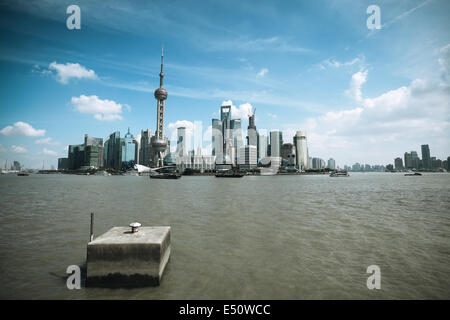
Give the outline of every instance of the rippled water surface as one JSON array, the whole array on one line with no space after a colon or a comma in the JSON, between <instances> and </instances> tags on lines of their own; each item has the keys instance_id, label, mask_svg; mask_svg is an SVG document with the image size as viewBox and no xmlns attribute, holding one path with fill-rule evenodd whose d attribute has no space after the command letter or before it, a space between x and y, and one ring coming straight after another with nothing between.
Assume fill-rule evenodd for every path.
<instances>
[{"instance_id":1,"label":"rippled water surface","mask_svg":"<svg viewBox=\"0 0 450 320\"><path fill-rule=\"evenodd\" d=\"M151 180L146 177L124 176L32 175L22 178L12 174L0 176L0 269L1 277L0 298L53 299L360 299L413 299L450 298L450 174L425 174L419 177L406 177L402 174L380 173L360 173L347 178L331 178L327 176L298 176L246 177L239 179L220 179L213 177L183 177L179 180ZM113 226L125 226L136 220L145 225L168 225L172 227L172 254L160 286L136 289L113 289L83 288L79 290L67 290L64 270L71 264L84 265L89 234L90 212L95 212L95 234L99 235ZM378 265L381 270L381 290L367 290L368 265Z\"/></svg>"}]
</instances>

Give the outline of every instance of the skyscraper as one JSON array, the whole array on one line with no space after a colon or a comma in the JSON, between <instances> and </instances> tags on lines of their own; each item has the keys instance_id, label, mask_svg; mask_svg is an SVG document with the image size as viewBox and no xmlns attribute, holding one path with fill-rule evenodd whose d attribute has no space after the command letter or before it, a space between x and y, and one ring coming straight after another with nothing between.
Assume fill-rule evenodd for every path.
<instances>
[{"instance_id":1,"label":"skyscraper","mask_svg":"<svg viewBox=\"0 0 450 320\"><path fill-rule=\"evenodd\" d=\"M178 128L177 129L177 135L178 135L176 152L177 156L185 156L187 155L186 142L186 128L184 127L180 127Z\"/></svg>"},{"instance_id":2,"label":"skyscraper","mask_svg":"<svg viewBox=\"0 0 450 320\"><path fill-rule=\"evenodd\" d=\"M148 130L141 130L141 137L139 147L139 164L147 166L150 166L151 161L152 149L151 141L152 133L151 129L146 129Z\"/></svg>"},{"instance_id":3,"label":"skyscraper","mask_svg":"<svg viewBox=\"0 0 450 320\"><path fill-rule=\"evenodd\" d=\"M258 140L258 133L255 124L255 111L253 111L253 113L248 117L249 121L249 123L247 131L247 144L250 145L257 146Z\"/></svg>"},{"instance_id":4,"label":"skyscraper","mask_svg":"<svg viewBox=\"0 0 450 320\"><path fill-rule=\"evenodd\" d=\"M395 168L396 170L400 170L403 169L403 162L401 158L399 157L398 157L394 159Z\"/></svg>"},{"instance_id":5,"label":"skyscraper","mask_svg":"<svg viewBox=\"0 0 450 320\"><path fill-rule=\"evenodd\" d=\"M309 155L308 157L307 141L306 132L302 131L297 131L296 134L293 139L296 153L296 165L297 165L299 169L303 169L304 170L309 168L308 163Z\"/></svg>"},{"instance_id":6,"label":"skyscraper","mask_svg":"<svg viewBox=\"0 0 450 320\"><path fill-rule=\"evenodd\" d=\"M168 144L167 139L164 135L164 121L165 101L168 95L167 91L163 87L163 76L164 78L163 69L163 51L162 49L161 62L160 83L160 87L154 91L154 95L157 101L157 119L155 136L152 139L152 147L156 155L155 159L156 165L161 167L164 165L163 161L166 149Z\"/></svg>"},{"instance_id":7,"label":"skyscraper","mask_svg":"<svg viewBox=\"0 0 450 320\"><path fill-rule=\"evenodd\" d=\"M331 157L328 161L328 165L327 166L328 168L333 170L336 169L336 163L334 159L332 158Z\"/></svg>"},{"instance_id":8,"label":"skyscraper","mask_svg":"<svg viewBox=\"0 0 450 320\"><path fill-rule=\"evenodd\" d=\"M203 138L202 121L194 121L193 132L193 149L195 153L195 155L202 155L202 142Z\"/></svg>"},{"instance_id":9,"label":"skyscraper","mask_svg":"<svg viewBox=\"0 0 450 320\"><path fill-rule=\"evenodd\" d=\"M258 146L257 151L258 161L268 156L267 150L268 146L268 136L264 135L266 134L259 133L258 136Z\"/></svg>"},{"instance_id":10,"label":"skyscraper","mask_svg":"<svg viewBox=\"0 0 450 320\"><path fill-rule=\"evenodd\" d=\"M222 132L222 122L218 119L212 119L212 155L217 157L216 158L216 163L218 164L222 164L223 162L223 150L224 144Z\"/></svg>"},{"instance_id":11,"label":"skyscraper","mask_svg":"<svg viewBox=\"0 0 450 320\"><path fill-rule=\"evenodd\" d=\"M282 133L279 131L275 130L270 132L270 156L273 157L280 157L281 151L281 146L283 142L282 137Z\"/></svg>"},{"instance_id":12,"label":"skyscraper","mask_svg":"<svg viewBox=\"0 0 450 320\"><path fill-rule=\"evenodd\" d=\"M412 167L418 170L419 168L420 160L416 151L411 151L411 157Z\"/></svg>"},{"instance_id":13,"label":"skyscraper","mask_svg":"<svg viewBox=\"0 0 450 320\"><path fill-rule=\"evenodd\" d=\"M410 169L413 168L412 160L411 155L410 153L406 152L404 154L404 159L405 167L406 169Z\"/></svg>"},{"instance_id":14,"label":"skyscraper","mask_svg":"<svg viewBox=\"0 0 450 320\"><path fill-rule=\"evenodd\" d=\"M126 169L124 170L131 168L135 165L137 157L137 150L138 146L137 142L130 132L130 131L129 127L127 133L121 141L121 169Z\"/></svg>"},{"instance_id":15,"label":"skyscraper","mask_svg":"<svg viewBox=\"0 0 450 320\"><path fill-rule=\"evenodd\" d=\"M235 156L235 157L234 161L238 161L240 156L239 153L240 148L243 146L242 130L241 123L241 119L234 119L230 121L232 138L233 140L233 145Z\"/></svg>"},{"instance_id":16,"label":"skyscraper","mask_svg":"<svg viewBox=\"0 0 450 320\"><path fill-rule=\"evenodd\" d=\"M422 162L423 166L424 169L429 170L431 169L431 162L429 145L427 144L425 145L421 145Z\"/></svg>"}]
</instances>

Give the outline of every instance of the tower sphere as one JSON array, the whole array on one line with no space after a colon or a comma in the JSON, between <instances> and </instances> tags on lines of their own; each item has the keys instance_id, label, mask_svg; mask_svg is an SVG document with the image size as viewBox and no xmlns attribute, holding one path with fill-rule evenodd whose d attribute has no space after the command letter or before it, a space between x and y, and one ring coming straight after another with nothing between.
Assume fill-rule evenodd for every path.
<instances>
[{"instance_id":1,"label":"tower sphere","mask_svg":"<svg viewBox=\"0 0 450 320\"><path fill-rule=\"evenodd\" d=\"M154 95L157 100L163 100L167 99L168 94L166 90L163 88L159 88L155 90Z\"/></svg>"},{"instance_id":2,"label":"tower sphere","mask_svg":"<svg viewBox=\"0 0 450 320\"><path fill-rule=\"evenodd\" d=\"M152 147L154 148L156 152L164 152L167 146L167 144L165 140L161 139L155 139L152 143Z\"/></svg>"}]
</instances>

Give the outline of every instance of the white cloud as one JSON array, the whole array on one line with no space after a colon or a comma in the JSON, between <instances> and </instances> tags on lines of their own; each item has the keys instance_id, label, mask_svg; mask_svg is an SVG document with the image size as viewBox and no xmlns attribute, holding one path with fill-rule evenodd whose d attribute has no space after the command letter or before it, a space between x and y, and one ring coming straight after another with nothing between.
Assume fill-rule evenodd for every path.
<instances>
[{"instance_id":1,"label":"white cloud","mask_svg":"<svg viewBox=\"0 0 450 320\"><path fill-rule=\"evenodd\" d=\"M266 68L262 68L260 72L258 74L257 72L257 77L263 77L267 74L269 70Z\"/></svg>"},{"instance_id":2,"label":"white cloud","mask_svg":"<svg viewBox=\"0 0 450 320\"><path fill-rule=\"evenodd\" d=\"M12 152L17 153L26 153L27 151L24 147L20 146L18 146L12 145L11 148Z\"/></svg>"},{"instance_id":3,"label":"white cloud","mask_svg":"<svg viewBox=\"0 0 450 320\"><path fill-rule=\"evenodd\" d=\"M39 139L35 141L35 144L41 144L52 145L56 146L61 144L60 143L55 141L54 140L53 142L51 137L46 137L48 138Z\"/></svg>"},{"instance_id":4,"label":"white cloud","mask_svg":"<svg viewBox=\"0 0 450 320\"><path fill-rule=\"evenodd\" d=\"M238 108L233 105L232 106L231 111L231 115L233 119L247 119L252 113L252 105L249 103L240 104Z\"/></svg>"},{"instance_id":5,"label":"white cloud","mask_svg":"<svg viewBox=\"0 0 450 320\"><path fill-rule=\"evenodd\" d=\"M429 144L432 152L436 157L446 158L450 149L450 142L447 134L450 129L450 86L442 83L421 79L413 80L410 85L391 90L373 98L363 98L361 94L361 86L367 75L367 71L354 77L354 96L360 106L344 110L327 112L321 116L307 119L300 127L308 132L308 143L310 150L310 154L325 158L331 156L339 159L341 164L351 164L357 161L363 161L375 163L391 163L395 157L402 156L405 151L419 150L421 144Z\"/></svg>"},{"instance_id":6,"label":"white cloud","mask_svg":"<svg viewBox=\"0 0 450 320\"><path fill-rule=\"evenodd\" d=\"M364 55L359 55L359 56L349 61L339 62L341 61L336 60L333 58L329 58L325 60L324 60L317 66L321 69L325 69L328 67L334 68L338 68L349 67L357 65L357 66L361 67L364 65L365 57Z\"/></svg>"},{"instance_id":7,"label":"white cloud","mask_svg":"<svg viewBox=\"0 0 450 320\"><path fill-rule=\"evenodd\" d=\"M121 120L123 119L120 115L122 112L122 105L111 100L103 100L94 95L90 96L81 95L80 97L72 97L71 102L75 109L81 113L94 114L94 118L98 120L103 121Z\"/></svg>"},{"instance_id":8,"label":"white cloud","mask_svg":"<svg viewBox=\"0 0 450 320\"><path fill-rule=\"evenodd\" d=\"M366 82L367 78L368 71L366 70L362 70L352 75L351 81L350 84L350 88L344 93L348 96L359 102L360 101L362 100L362 94L361 89L362 85Z\"/></svg>"},{"instance_id":9,"label":"white cloud","mask_svg":"<svg viewBox=\"0 0 450 320\"><path fill-rule=\"evenodd\" d=\"M53 156L57 156L58 154L58 153L52 150L50 150L46 148L44 148L42 152L43 154Z\"/></svg>"},{"instance_id":10,"label":"white cloud","mask_svg":"<svg viewBox=\"0 0 450 320\"><path fill-rule=\"evenodd\" d=\"M75 78L80 79L84 78L91 79L99 79L95 73L92 69L88 70L83 66L77 63L73 63L59 64L56 62L52 62L49 66L49 70L55 70L57 74L57 80L63 84L67 84L70 79Z\"/></svg>"},{"instance_id":11,"label":"white cloud","mask_svg":"<svg viewBox=\"0 0 450 320\"><path fill-rule=\"evenodd\" d=\"M23 122L18 121L20 122L15 122L13 126L8 126L0 130L0 133L6 136L28 136L33 137L40 136L44 136L46 131L42 129L37 129L39 130L34 129L30 124Z\"/></svg>"},{"instance_id":12,"label":"white cloud","mask_svg":"<svg viewBox=\"0 0 450 320\"><path fill-rule=\"evenodd\" d=\"M2 153L7 151L6 148L2 147L4 146L0 144L0 152Z\"/></svg>"},{"instance_id":13,"label":"white cloud","mask_svg":"<svg viewBox=\"0 0 450 320\"><path fill-rule=\"evenodd\" d=\"M292 42L289 42L277 36L273 36L275 37L266 38L250 39L242 37L240 38L234 38L230 40L217 40L210 43L207 47L208 50L221 50L219 51L228 50L255 51L273 51L295 53L312 53L316 51L308 48L292 45Z\"/></svg>"},{"instance_id":14,"label":"white cloud","mask_svg":"<svg viewBox=\"0 0 450 320\"><path fill-rule=\"evenodd\" d=\"M450 73L450 44L447 44L447 45L441 48L440 50L441 56L438 60L439 65L440 65L442 77L445 81L449 81L450 79L449 77Z\"/></svg>"},{"instance_id":15,"label":"white cloud","mask_svg":"<svg viewBox=\"0 0 450 320\"><path fill-rule=\"evenodd\" d=\"M267 114L268 116L274 119L278 118L277 117L277 115L276 114L268 113Z\"/></svg>"}]
</instances>

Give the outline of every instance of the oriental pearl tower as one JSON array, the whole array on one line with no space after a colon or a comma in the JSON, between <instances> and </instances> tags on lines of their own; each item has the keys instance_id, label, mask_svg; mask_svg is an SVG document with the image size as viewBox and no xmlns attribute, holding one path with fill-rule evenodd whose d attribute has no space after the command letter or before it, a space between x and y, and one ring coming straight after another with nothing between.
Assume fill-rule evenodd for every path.
<instances>
[{"instance_id":1,"label":"oriental pearl tower","mask_svg":"<svg viewBox=\"0 0 450 320\"><path fill-rule=\"evenodd\" d=\"M163 69L163 47L162 49L161 62L160 83L160 87L155 90L154 95L157 102L157 115L156 132L152 144L153 149L157 152L157 167L161 167L164 165L163 160L163 154L167 147L167 143L164 136L164 117L165 101L168 95L167 91L163 87L163 76L164 78Z\"/></svg>"}]
</instances>

